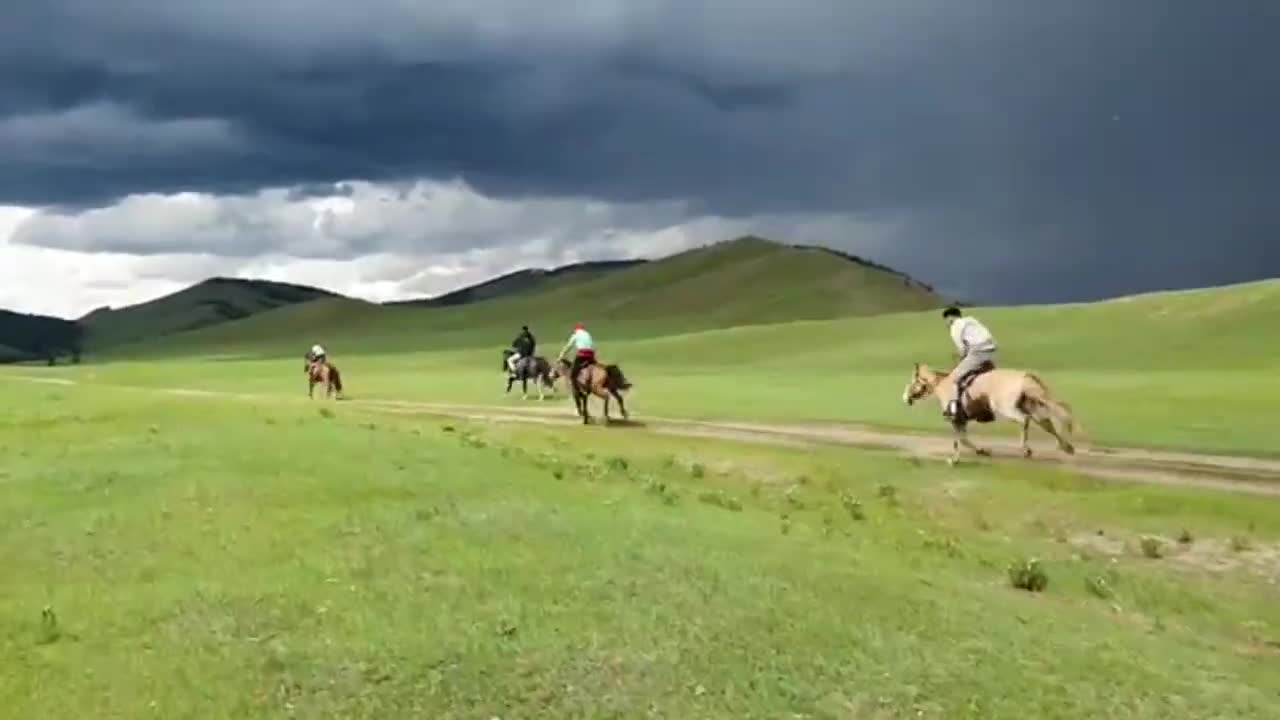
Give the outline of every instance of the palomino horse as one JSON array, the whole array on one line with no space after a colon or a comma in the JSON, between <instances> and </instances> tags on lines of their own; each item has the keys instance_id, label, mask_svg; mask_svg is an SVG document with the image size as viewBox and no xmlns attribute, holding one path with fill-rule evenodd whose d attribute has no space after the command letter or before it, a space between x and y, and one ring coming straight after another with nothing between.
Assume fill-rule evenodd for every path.
<instances>
[{"instance_id":1,"label":"palomino horse","mask_svg":"<svg viewBox=\"0 0 1280 720\"><path fill-rule=\"evenodd\" d=\"M963 401L963 420L952 422L954 434L952 464L958 463L961 444L981 456L990 456L990 450L976 446L968 439L966 426L969 419L982 423L993 422L997 416L1021 424L1021 448L1024 456L1030 457L1032 452L1028 442L1029 425L1034 422L1057 440L1058 446L1066 454L1074 454L1075 448L1067 438L1077 428L1070 405L1054 398L1045 383L1032 372L1010 369L991 369L975 377L968 386ZM944 410L955 395L955 387L948 372L938 372L916 362L911 380L903 392L903 401L909 405L930 394L935 394Z\"/></svg>"},{"instance_id":2,"label":"palomino horse","mask_svg":"<svg viewBox=\"0 0 1280 720\"><path fill-rule=\"evenodd\" d=\"M570 383L573 393L576 409L583 420L583 424L589 424L590 420L588 407L589 397L593 394L603 399L603 411L606 423L610 421L609 410L610 396L617 400L624 419L629 417L621 392L632 387L618 365L602 365L594 363L582 368L576 378L571 377L571 363L563 358L559 358L559 375L566 377Z\"/></svg>"},{"instance_id":3,"label":"palomino horse","mask_svg":"<svg viewBox=\"0 0 1280 720\"><path fill-rule=\"evenodd\" d=\"M332 397L336 393L340 400L343 395L343 387L340 373L337 367L326 359L322 362L315 361L308 355L305 360L304 371L308 376L309 385L308 392L308 397L313 399L314 389L317 384L324 384L326 388L326 397Z\"/></svg>"},{"instance_id":4,"label":"palomino horse","mask_svg":"<svg viewBox=\"0 0 1280 720\"><path fill-rule=\"evenodd\" d=\"M551 365L545 357L541 356L525 357L517 361L515 373L511 371L507 363L514 351L510 349L504 349L502 369L508 373L508 382L506 392L510 392L516 380L520 381L522 385L522 399L528 399L528 381L534 380L538 390L540 400L545 400L545 390L549 388L554 390L554 385L556 378Z\"/></svg>"}]
</instances>

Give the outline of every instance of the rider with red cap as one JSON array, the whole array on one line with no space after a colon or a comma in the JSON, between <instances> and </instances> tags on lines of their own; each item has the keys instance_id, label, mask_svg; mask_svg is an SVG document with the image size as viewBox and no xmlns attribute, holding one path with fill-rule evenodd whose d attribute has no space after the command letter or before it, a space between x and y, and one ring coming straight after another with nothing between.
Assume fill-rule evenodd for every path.
<instances>
[{"instance_id":1,"label":"rider with red cap","mask_svg":"<svg viewBox=\"0 0 1280 720\"><path fill-rule=\"evenodd\" d=\"M578 390L578 375L581 369L596 362L593 340L583 323L575 323L571 336L560 354L562 358L572 349L576 349L570 372L570 379L574 388Z\"/></svg>"}]
</instances>

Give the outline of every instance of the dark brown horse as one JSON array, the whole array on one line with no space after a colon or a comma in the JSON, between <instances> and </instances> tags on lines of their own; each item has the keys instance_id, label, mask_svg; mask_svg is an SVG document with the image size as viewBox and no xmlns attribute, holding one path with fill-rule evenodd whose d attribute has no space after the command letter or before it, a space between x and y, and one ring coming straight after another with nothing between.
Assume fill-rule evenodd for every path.
<instances>
[{"instance_id":1,"label":"dark brown horse","mask_svg":"<svg viewBox=\"0 0 1280 720\"><path fill-rule=\"evenodd\" d=\"M343 397L343 386L340 371L327 358L317 361L308 354L305 358L304 371L307 375L309 383L308 392L308 397L313 399L315 386L323 383L326 387L326 398L332 397L336 394L339 400Z\"/></svg>"},{"instance_id":2,"label":"dark brown horse","mask_svg":"<svg viewBox=\"0 0 1280 720\"><path fill-rule=\"evenodd\" d=\"M561 357L558 364L559 374L567 378L571 386L576 408L585 425L590 423L588 404L591 394L603 399L603 411L606 423L610 421L609 411L610 397L617 400L624 419L629 418L622 392L630 389L633 385L627 380L618 364L604 365L593 363L580 369L576 377L571 376L572 363Z\"/></svg>"}]
</instances>

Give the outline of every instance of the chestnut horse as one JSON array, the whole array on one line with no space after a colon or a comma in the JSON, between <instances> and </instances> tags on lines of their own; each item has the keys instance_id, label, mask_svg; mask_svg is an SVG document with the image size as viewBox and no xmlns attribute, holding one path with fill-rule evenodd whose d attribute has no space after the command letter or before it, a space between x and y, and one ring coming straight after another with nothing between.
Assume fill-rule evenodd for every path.
<instances>
[{"instance_id":1,"label":"chestnut horse","mask_svg":"<svg viewBox=\"0 0 1280 720\"><path fill-rule=\"evenodd\" d=\"M560 357L558 364L558 374L569 380L577 411L583 420L583 424L589 424L590 420L588 405L591 394L603 399L603 410L605 421L610 422L609 410L610 396L618 401L624 420L629 417L623 397L621 393L633 387L618 365L602 365L595 363L583 367L575 378L570 376L572 365L567 359Z\"/></svg>"},{"instance_id":2,"label":"chestnut horse","mask_svg":"<svg viewBox=\"0 0 1280 720\"><path fill-rule=\"evenodd\" d=\"M313 399L315 386L323 383L326 387L326 398L332 397L336 394L339 400L343 397L343 388L340 370L326 359L322 362L314 361L309 354L305 357L304 371L308 377L309 384L308 391L308 397Z\"/></svg>"}]
</instances>

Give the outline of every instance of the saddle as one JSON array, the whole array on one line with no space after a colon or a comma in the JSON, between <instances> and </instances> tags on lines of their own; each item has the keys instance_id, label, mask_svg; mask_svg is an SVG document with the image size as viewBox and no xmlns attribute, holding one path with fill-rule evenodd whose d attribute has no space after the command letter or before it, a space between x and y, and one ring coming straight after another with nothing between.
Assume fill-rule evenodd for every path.
<instances>
[{"instance_id":1,"label":"saddle","mask_svg":"<svg viewBox=\"0 0 1280 720\"><path fill-rule=\"evenodd\" d=\"M972 371L957 379L957 396L956 405L957 415L956 420L963 421L975 421L981 423L989 423L995 420L995 414L986 401L979 401L974 399L967 394L970 386L978 377L995 369L995 364L987 360Z\"/></svg>"}]
</instances>

